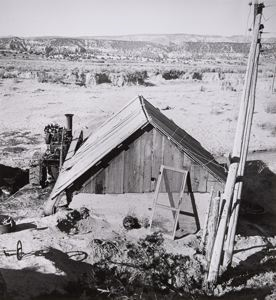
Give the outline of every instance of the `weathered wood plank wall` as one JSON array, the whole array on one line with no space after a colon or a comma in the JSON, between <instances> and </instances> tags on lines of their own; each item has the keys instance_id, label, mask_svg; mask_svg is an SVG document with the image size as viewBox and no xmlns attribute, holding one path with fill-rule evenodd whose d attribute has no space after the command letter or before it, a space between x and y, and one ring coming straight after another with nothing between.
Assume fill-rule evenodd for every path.
<instances>
[{"instance_id":1,"label":"weathered wood plank wall","mask_svg":"<svg viewBox=\"0 0 276 300\"><path fill-rule=\"evenodd\" d=\"M201 166L192 161L188 156L180 151L170 140L153 128L150 132L146 132L132 143L129 146L110 162L108 166L97 173L84 183L81 192L94 193L135 193L150 192L155 190L155 186L157 181L161 164L177 168L190 170L192 186L194 192L209 192L213 185L214 190L222 190L223 185L216 180L210 173ZM172 192L179 192L181 183L181 175L174 172L168 172L168 176ZM166 190L161 187L161 193Z\"/></svg>"}]
</instances>

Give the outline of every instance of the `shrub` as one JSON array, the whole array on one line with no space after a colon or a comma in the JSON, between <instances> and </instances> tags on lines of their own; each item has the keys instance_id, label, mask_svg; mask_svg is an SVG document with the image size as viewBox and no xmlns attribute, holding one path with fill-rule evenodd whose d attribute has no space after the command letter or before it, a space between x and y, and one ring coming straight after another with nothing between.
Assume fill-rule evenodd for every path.
<instances>
[{"instance_id":1,"label":"shrub","mask_svg":"<svg viewBox=\"0 0 276 300\"><path fill-rule=\"evenodd\" d=\"M163 237L159 233L155 233L137 241L139 242L132 242L121 239L118 236L119 241L108 241L94 240L92 244L95 248L98 255L102 257L98 262L94 264L89 279L86 275L87 280L86 285L92 288L96 288L100 290L109 288L110 296L114 297L133 296L140 290L150 290L162 295L173 292L175 295L182 296L186 293L197 293L202 286L204 268L200 261L201 257L191 257L178 254L168 253L163 246Z\"/></svg>"},{"instance_id":2,"label":"shrub","mask_svg":"<svg viewBox=\"0 0 276 300\"><path fill-rule=\"evenodd\" d=\"M171 69L173 70L166 71L162 73L162 78L164 78L166 80L173 80L181 78L185 73L185 71L177 70Z\"/></svg>"},{"instance_id":3,"label":"shrub","mask_svg":"<svg viewBox=\"0 0 276 300\"><path fill-rule=\"evenodd\" d=\"M136 72L128 73L127 72L126 77L127 83L132 84L136 84L143 85L145 83L145 79L149 78L148 77L147 71L134 71Z\"/></svg>"},{"instance_id":4,"label":"shrub","mask_svg":"<svg viewBox=\"0 0 276 300\"><path fill-rule=\"evenodd\" d=\"M16 146L14 147L7 147L3 148L4 153L5 152L8 152L18 154L23 152L27 150L26 148L20 146Z\"/></svg>"},{"instance_id":5,"label":"shrub","mask_svg":"<svg viewBox=\"0 0 276 300\"><path fill-rule=\"evenodd\" d=\"M99 73L95 74L95 76L96 84L111 83L110 79L109 78L107 73Z\"/></svg>"},{"instance_id":6,"label":"shrub","mask_svg":"<svg viewBox=\"0 0 276 300\"><path fill-rule=\"evenodd\" d=\"M49 82L52 83L61 83L64 77L56 72L48 72L44 70L40 72L39 71L37 75L38 77L38 82L45 83Z\"/></svg>"},{"instance_id":7,"label":"shrub","mask_svg":"<svg viewBox=\"0 0 276 300\"><path fill-rule=\"evenodd\" d=\"M221 85L221 89L224 90L228 91L227 90L236 92L236 89L233 87L231 82L229 81L227 81L223 80Z\"/></svg>"},{"instance_id":8,"label":"shrub","mask_svg":"<svg viewBox=\"0 0 276 300\"><path fill-rule=\"evenodd\" d=\"M8 71L14 71L15 69L15 67L13 66L7 66L6 69L6 71L10 72Z\"/></svg>"},{"instance_id":9,"label":"shrub","mask_svg":"<svg viewBox=\"0 0 276 300\"><path fill-rule=\"evenodd\" d=\"M263 122L265 123L261 123L257 124L257 126L264 130L269 130L271 135L272 136L276 136L276 126L269 122Z\"/></svg>"},{"instance_id":10,"label":"shrub","mask_svg":"<svg viewBox=\"0 0 276 300\"><path fill-rule=\"evenodd\" d=\"M219 71L218 76L220 80L224 80L225 78L225 73L221 72L220 73Z\"/></svg>"},{"instance_id":11,"label":"shrub","mask_svg":"<svg viewBox=\"0 0 276 300\"><path fill-rule=\"evenodd\" d=\"M137 229L141 228L141 226L137 217L135 217L128 215L130 216L126 216L123 220L123 225L125 229L129 230L133 229Z\"/></svg>"},{"instance_id":12,"label":"shrub","mask_svg":"<svg viewBox=\"0 0 276 300\"><path fill-rule=\"evenodd\" d=\"M219 108L215 107L214 106L211 110L211 114L215 115L219 115L224 113L224 111Z\"/></svg>"},{"instance_id":13,"label":"shrub","mask_svg":"<svg viewBox=\"0 0 276 300\"><path fill-rule=\"evenodd\" d=\"M272 78L274 76L273 73L274 72L268 71L265 73L265 77L270 78Z\"/></svg>"},{"instance_id":14,"label":"shrub","mask_svg":"<svg viewBox=\"0 0 276 300\"><path fill-rule=\"evenodd\" d=\"M271 134L272 136L276 136L276 126L274 126L273 128L272 126Z\"/></svg>"},{"instance_id":15,"label":"shrub","mask_svg":"<svg viewBox=\"0 0 276 300\"><path fill-rule=\"evenodd\" d=\"M192 79L198 80L202 80L203 76L203 74L199 72L194 72L192 76Z\"/></svg>"},{"instance_id":16,"label":"shrub","mask_svg":"<svg viewBox=\"0 0 276 300\"><path fill-rule=\"evenodd\" d=\"M6 71L2 77L3 78L7 78L5 79L12 78L16 78L18 75L19 74L15 71Z\"/></svg>"},{"instance_id":17,"label":"shrub","mask_svg":"<svg viewBox=\"0 0 276 300\"><path fill-rule=\"evenodd\" d=\"M202 86L201 85L200 90L201 92L205 92L206 91L206 87Z\"/></svg>"},{"instance_id":18,"label":"shrub","mask_svg":"<svg viewBox=\"0 0 276 300\"><path fill-rule=\"evenodd\" d=\"M275 102L271 102L269 103L268 103L265 109L265 112L268 113L272 114L276 114L276 104Z\"/></svg>"},{"instance_id":19,"label":"shrub","mask_svg":"<svg viewBox=\"0 0 276 300\"><path fill-rule=\"evenodd\" d=\"M0 69L0 78L3 78L5 73L5 70L4 69Z\"/></svg>"}]
</instances>

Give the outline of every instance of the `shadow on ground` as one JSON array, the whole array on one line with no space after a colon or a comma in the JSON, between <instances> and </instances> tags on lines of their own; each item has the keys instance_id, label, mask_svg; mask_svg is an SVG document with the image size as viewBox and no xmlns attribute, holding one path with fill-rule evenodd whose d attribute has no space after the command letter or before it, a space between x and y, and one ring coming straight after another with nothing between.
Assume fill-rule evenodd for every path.
<instances>
[{"instance_id":1,"label":"shadow on ground","mask_svg":"<svg viewBox=\"0 0 276 300\"><path fill-rule=\"evenodd\" d=\"M51 261L57 270L56 274L43 273L37 268L26 268L18 270L14 269L7 269L1 268L0 271L4 279L7 290L7 299L19 298L23 286L24 291L28 293L30 299L78 299L84 289L81 282L83 275L88 273L91 269L91 265L83 261L88 257L87 253L80 251L73 251L66 253L54 248L47 248L49 249L24 254L22 259L32 256L43 257L48 260ZM89 290L91 297L97 294L96 288L95 291Z\"/></svg>"},{"instance_id":2,"label":"shadow on ground","mask_svg":"<svg viewBox=\"0 0 276 300\"><path fill-rule=\"evenodd\" d=\"M270 237L275 237L276 233L276 175L267 167L265 163L260 160L253 160L246 163L243 192L237 232L241 237L250 237L259 236L264 243L250 246L234 251L234 253L255 249L255 253L247 257L244 261L240 261L238 266L229 268L221 277L218 283L222 285L226 284L233 289L241 289L241 292L230 292L220 299L264 299L274 291L276 287L276 247L271 244L269 240Z\"/></svg>"},{"instance_id":3,"label":"shadow on ground","mask_svg":"<svg viewBox=\"0 0 276 300\"><path fill-rule=\"evenodd\" d=\"M27 170L23 170L19 168L15 168L7 166L0 164L0 199L3 200L7 198L12 194L13 194L17 191L22 187L26 185L29 181L29 171Z\"/></svg>"},{"instance_id":4,"label":"shadow on ground","mask_svg":"<svg viewBox=\"0 0 276 300\"><path fill-rule=\"evenodd\" d=\"M30 222L29 223L25 223L17 224L15 230L16 232L29 229L36 229L37 227L34 223Z\"/></svg>"},{"instance_id":5,"label":"shadow on ground","mask_svg":"<svg viewBox=\"0 0 276 300\"><path fill-rule=\"evenodd\" d=\"M101 292L95 288L87 288L81 280L84 274L90 274L93 267L84 261L87 257L87 253L80 251L74 251L66 253L54 248L50 248L44 251L39 251L28 253L25 256L32 256L43 257L52 262L56 268L60 270L60 273L56 272L56 274L43 273L37 268L26 268L18 270L12 269L0 269L1 274L5 280L7 289L7 300L20 299L21 294L24 290L26 293L25 299L39 300L72 299L79 299L86 294L85 299L116 299L111 295ZM140 295L144 296L139 299L165 299L184 300L193 299L202 300L215 299L226 300L235 299L239 300L263 299L271 293L271 288L265 285L254 289L246 288L241 291L232 291L221 297L210 297L202 295L194 296L180 296L173 292L164 295L151 289L147 292L147 288L142 287L142 294L141 294L141 287L137 291ZM238 286L259 272L271 270L276 271L275 263L276 259L276 250L272 249L266 249L249 258L237 269L226 272L224 276L224 280L228 279L227 277L232 271L230 279L234 274L233 287ZM248 268L251 264L259 262L260 266L258 270ZM263 263L262 262L263 257L267 255L269 251L270 259ZM128 298L129 295L123 296L119 299ZM5 287L5 285L0 285L0 289ZM107 289L113 288L110 285Z\"/></svg>"},{"instance_id":6,"label":"shadow on ground","mask_svg":"<svg viewBox=\"0 0 276 300\"><path fill-rule=\"evenodd\" d=\"M276 235L276 176L266 165L262 160L258 160L247 161L245 172L243 192L241 204L240 216L237 233L243 236L253 236L260 235L266 237L272 237Z\"/></svg>"},{"instance_id":7,"label":"shadow on ground","mask_svg":"<svg viewBox=\"0 0 276 300\"><path fill-rule=\"evenodd\" d=\"M247 292L244 294L244 298L239 298L242 299L264 299L268 295L275 289L276 275L276 249L272 245L268 245L268 246L250 256L244 261L240 262L238 266L234 268L229 268L222 276L219 280L218 284L223 284L224 282L231 281L231 288L235 289L235 288L243 286L248 288L248 282L251 282L251 287L246 289L242 289L242 292ZM249 295L254 296L253 298L250 298ZM234 299L239 299L236 295ZM259 278L256 281L256 276ZM269 277L273 276L273 278Z\"/></svg>"}]
</instances>

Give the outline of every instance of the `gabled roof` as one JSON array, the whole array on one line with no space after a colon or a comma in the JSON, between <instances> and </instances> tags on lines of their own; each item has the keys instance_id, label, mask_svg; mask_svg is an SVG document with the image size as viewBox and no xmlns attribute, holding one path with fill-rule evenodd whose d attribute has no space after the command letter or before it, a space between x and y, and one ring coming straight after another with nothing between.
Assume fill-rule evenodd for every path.
<instances>
[{"instance_id":1,"label":"gabled roof","mask_svg":"<svg viewBox=\"0 0 276 300\"><path fill-rule=\"evenodd\" d=\"M223 167L218 164L212 154L205 149L200 143L181 128L170 119L160 112L160 110L155 107L142 97L143 101L142 102L149 122L157 129L165 135L172 141L184 152L192 159L199 164L204 167L217 179L222 182L226 182L226 174Z\"/></svg>"},{"instance_id":2,"label":"gabled roof","mask_svg":"<svg viewBox=\"0 0 276 300\"><path fill-rule=\"evenodd\" d=\"M138 130L150 123L155 128L165 135L192 159L204 167L216 178L223 183L226 177L224 170L215 160L213 156L206 150L202 147L200 143L193 138L185 131L176 125L173 121L168 118L141 96L130 102L105 122L97 131L90 135L86 141L69 160L66 160L63 166L50 197L54 198L72 184L77 179L92 167L94 166L110 152L124 142L127 138Z\"/></svg>"}]
</instances>

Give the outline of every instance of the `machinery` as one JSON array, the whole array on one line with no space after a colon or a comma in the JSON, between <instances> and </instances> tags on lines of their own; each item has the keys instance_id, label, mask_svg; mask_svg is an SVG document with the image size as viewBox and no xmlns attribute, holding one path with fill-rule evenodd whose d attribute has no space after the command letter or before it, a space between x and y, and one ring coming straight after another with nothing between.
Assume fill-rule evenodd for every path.
<instances>
[{"instance_id":1,"label":"machinery","mask_svg":"<svg viewBox=\"0 0 276 300\"><path fill-rule=\"evenodd\" d=\"M65 114L67 123L66 129L58 124L50 124L45 126L44 130L45 138L45 142L47 146L47 150L43 153L39 152L35 152L30 163L29 180L30 184L45 187L48 183L56 181L58 175L66 156L72 140L72 126L73 114Z\"/></svg>"}]
</instances>

